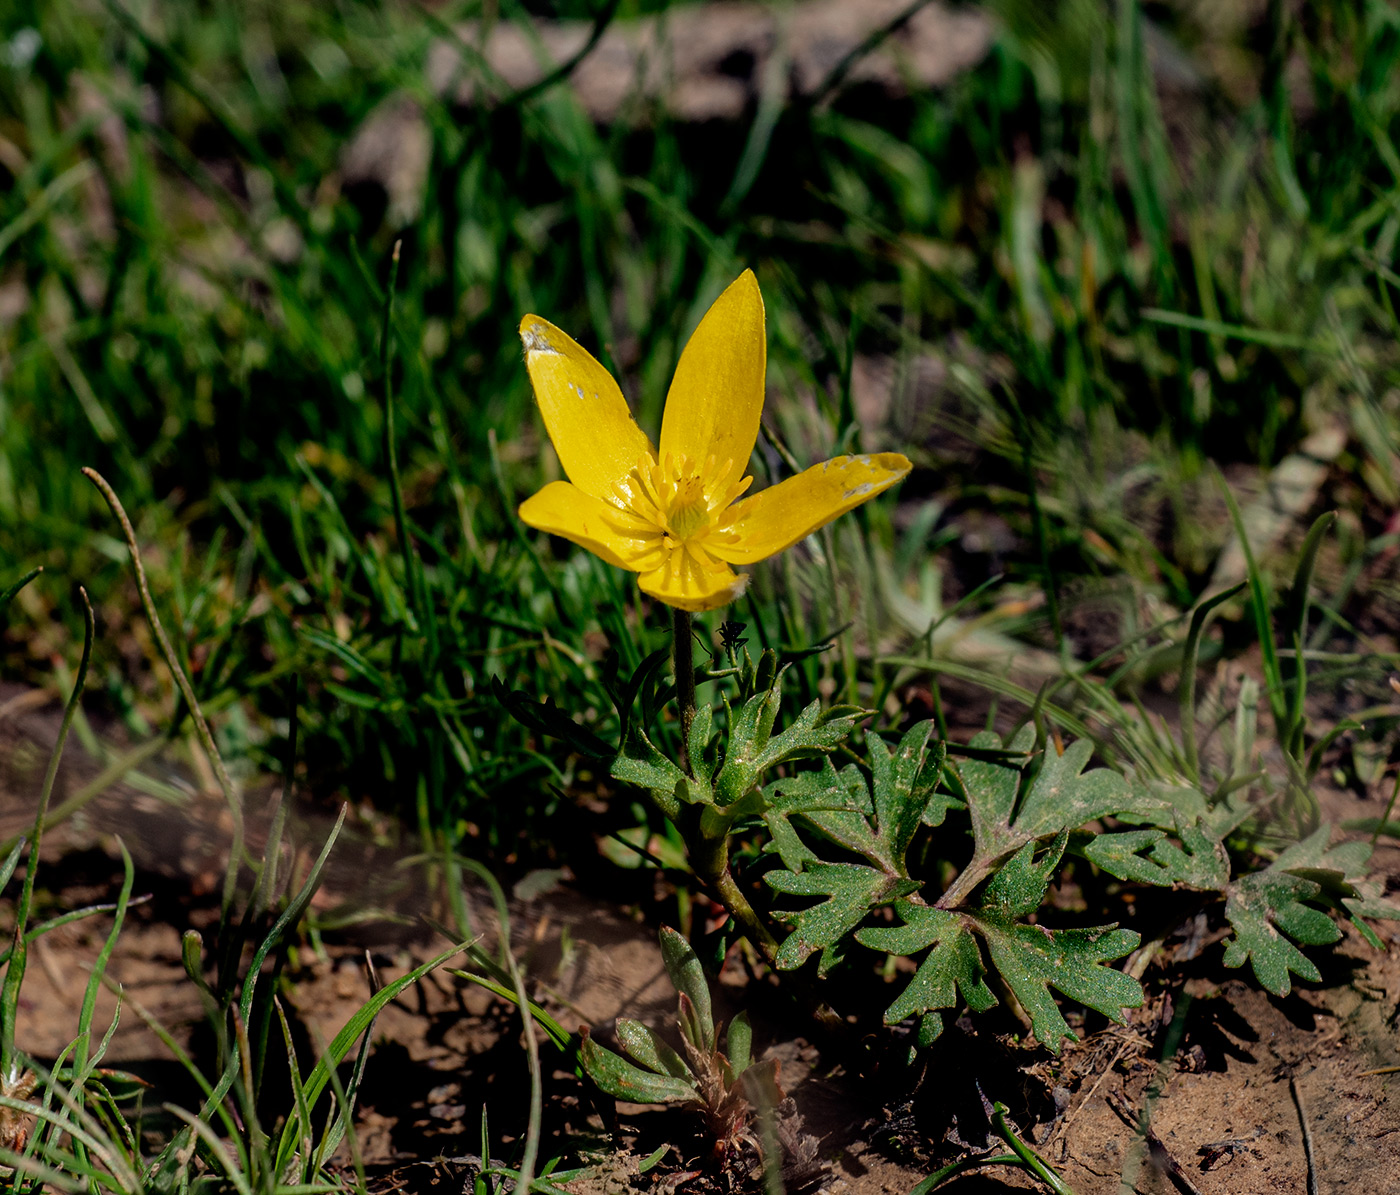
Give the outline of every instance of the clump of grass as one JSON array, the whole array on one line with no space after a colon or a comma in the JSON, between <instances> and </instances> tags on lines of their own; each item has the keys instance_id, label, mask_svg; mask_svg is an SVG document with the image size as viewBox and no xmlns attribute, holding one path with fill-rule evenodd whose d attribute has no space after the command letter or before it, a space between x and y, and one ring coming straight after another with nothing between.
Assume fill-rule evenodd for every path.
<instances>
[{"instance_id":1,"label":"clump of grass","mask_svg":"<svg viewBox=\"0 0 1400 1195\"><path fill-rule=\"evenodd\" d=\"M628 610L626 589L593 564L520 535L512 507L547 474L512 330L524 310L550 310L617 367L645 420L653 417L688 329L721 279L755 264L773 308L773 385L814 401L814 419L796 403L772 422L772 451L816 460L875 435L854 401L863 361L891 360L900 434L921 445L944 511L990 508L1030 547L986 570L1047 594L1050 634L1065 583L1110 567L1188 608L1227 523L1202 524L1188 504L1206 458L1268 467L1322 419L1340 417L1352 432L1341 466L1362 481L1351 502L1393 504L1393 176L1385 163L1396 120L1394 25L1343 5L1335 22L1269 9L1274 26L1240 31L1236 59L1258 86L1204 70L1175 92L1153 77L1145 42L1214 52L1186 17L1151 25L1138 6L1063 5L1052 18L1007 2L987 59L944 90L878 101L843 73L818 104L789 100L754 124L697 131L663 115L604 129L586 119L566 76L514 93L470 54L462 68L486 102L463 105L425 85L423 51L477 10L294 3L259 17L219 4L138 13L114 0L12 5L3 28L8 197L0 209L1 279L18 312L6 327L5 417L0 436L0 565L45 562L91 577L117 627L135 608L91 498L66 465L76 453L97 463L141 512L143 536L163 545L151 581L178 609L177 650L203 645L189 673L203 703L249 710L247 750L270 769L281 767L282 679L303 676L302 759L324 788L398 807L427 831L537 858L556 848L533 833L579 777L546 760L492 705L490 676L541 695L588 692L597 718L608 718L595 652L572 646L601 634L630 668L662 643L665 628ZM764 646L809 647L853 620L837 654L803 668L803 686L834 684L848 696L885 685L865 645L890 627L881 591L858 581L891 538L887 513L875 512L759 582L776 605L742 613ZM367 188L338 185L345 147L368 116L396 96L410 100L408 136L425 138L430 167L408 226ZM6 648L12 674L36 675L52 610L33 590ZM134 725L164 697L151 644L134 643L148 671L101 678ZM1316 114L1301 117L1283 81L1290 53L1308 69ZM392 243L404 238L396 317L383 324ZM972 464L946 454L950 427L977 446ZM566 4L560 16L627 19Z\"/></svg>"},{"instance_id":2,"label":"clump of grass","mask_svg":"<svg viewBox=\"0 0 1400 1195\"><path fill-rule=\"evenodd\" d=\"M213 1180L240 1192L337 1191L346 1185L331 1163L345 1141L364 1190L352 1120L377 1014L395 996L464 949L460 943L374 991L307 1070L299 1058L276 989L295 932L316 890L345 814L337 821L315 861L292 890L279 866L283 854L281 809L261 859L246 859L241 834L234 832L218 928L207 949L198 931L186 931L182 950L186 973L203 998L217 1041L215 1070L208 1074L140 1004L122 996L106 1030L94 1022L96 1001L132 899L134 869L129 852L119 843L125 876L115 902L65 913L39 925L29 924L41 845L62 753L87 681L94 640L93 609L80 588L85 618L83 652L41 789L32 833L13 845L0 867L0 887L7 886L25 852L28 860L16 908L13 944L0 958L0 1158L9 1188L16 1191L112 1189L132 1195L147 1191L182 1191ZM15 1032L29 946L36 937L77 919L110 913L113 921L87 982L75 1037L48 1068L28 1056ZM147 1136L123 1109L149 1084L101 1065L125 1007L133 1010L160 1037L205 1095L197 1112L165 1104L165 1112L182 1127L152 1153ZM150 598L130 522L110 486L93 474L127 534L134 567L153 629L191 709L235 813L240 802ZM290 1091L271 1092L263 1080L275 1022L286 1049ZM240 906L239 876L251 865L252 890ZM336 1072L359 1042L348 1083ZM37 574L32 572L4 593L7 601ZM275 1126L262 1126L269 1109L279 1111Z\"/></svg>"}]
</instances>

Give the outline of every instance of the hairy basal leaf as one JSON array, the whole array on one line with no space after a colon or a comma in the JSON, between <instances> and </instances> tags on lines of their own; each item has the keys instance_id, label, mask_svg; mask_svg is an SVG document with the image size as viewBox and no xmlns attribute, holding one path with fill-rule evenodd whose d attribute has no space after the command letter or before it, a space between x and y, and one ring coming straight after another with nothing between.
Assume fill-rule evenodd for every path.
<instances>
[{"instance_id":1,"label":"hairy basal leaf","mask_svg":"<svg viewBox=\"0 0 1400 1195\"><path fill-rule=\"evenodd\" d=\"M920 1043L927 1045L940 1034L944 1023L940 1010L956 1008L959 995L974 1012L987 1011L997 1000L983 980L983 966L979 948L964 916L902 900L895 906L904 926L869 928L857 932L856 939L869 948L897 955L910 955L930 949L904 991L884 1013L885 1024L895 1024L911 1016L921 1016Z\"/></svg>"},{"instance_id":2,"label":"hairy basal leaf","mask_svg":"<svg viewBox=\"0 0 1400 1195\"><path fill-rule=\"evenodd\" d=\"M693 1078L690 1070L678 1053L653 1030L637 1021L626 1018L619 1018L615 1032L619 1043L627 1054L637 1063L654 1073L692 1082Z\"/></svg>"},{"instance_id":3,"label":"hairy basal leaf","mask_svg":"<svg viewBox=\"0 0 1400 1195\"><path fill-rule=\"evenodd\" d=\"M688 1025L682 1023L693 1044L709 1053L714 1050L716 1036L708 983L702 966L693 948L684 936L670 927L663 927L660 933L660 942L664 965L673 984L681 996L689 1001L694 1014Z\"/></svg>"},{"instance_id":4,"label":"hairy basal leaf","mask_svg":"<svg viewBox=\"0 0 1400 1195\"><path fill-rule=\"evenodd\" d=\"M639 1103L670 1103L689 1104L702 1102L693 1081L643 1070L593 1041L592 1037L585 1037L580 1050L580 1057L586 1073L602 1091L617 1098Z\"/></svg>"},{"instance_id":5,"label":"hairy basal leaf","mask_svg":"<svg viewBox=\"0 0 1400 1195\"><path fill-rule=\"evenodd\" d=\"M1048 990L1052 988L1122 1024L1124 1008L1140 1007L1144 998L1140 984L1130 976L1104 965L1133 951L1141 940L1137 933L1111 925L1089 929L1050 930L1036 925L998 923L980 920L980 930L987 943L992 961L1032 1020L1034 1031L1042 1043L1058 1054L1061 1039L1074 1037Z\"/></svg>"},{"instance_id":6,"label":"hairy basal leaf","mask_svg":"<svg viewBox=\"0 0 1400 1195\"><path fill-rule=\"evenodd\" d=\"M1222 843L1197 825L1189 825L1179 831L1180 847L1172 842L1164 831L1155 829L1096 835L1084 848L1084 856L1117 878L1151 885L1164 886L1182 885L1202 891L1223 890L1228 885L1230 872L1228 857Z\"/></svg>"},{"instance_id":7,"label":"hairy basal leaf","mask_svg":"<svg viewBox=\"0 0 1400 1195\"><path fill-rule=\"evenodd\" d=\"M823 896L828 898L809 909L776 915L793 922L794 929L780 946L775 962L779 969L788 970L800 966L812 953L832 947L860 924L872 908L907 895L919 886L914 882L900 879L883 871L857 864L813 863L800 873L781 871L770 872L764 878L776 891L797 896Z\"/></svg>"},{"instance_id":8,"label":"hairy basal leaf","mask_svg":"<svg viewBox=\"0 0 1400 1195\"><path fill-rule=\"evenodd\" d=\"M1068 836L1067 831L1062 831L1037 860L1035 842L1028 843L999 869L984 891L981 906L981 914L1001 921L1009 921L1028 916L1038 909L1044 898L1049 882L1063 855Z\"/></svg>"},{"instance_id":9,"label":"hairy basal leaf","mask_svg":"<svg viewBox=\"0 0 1400 1195\"><path fill-rule=\"evenodd\" d=\"M1226 966L1239 967L1248 959L1260 984L1274 995L1285 996L1291 989L1290 973L1315 983L1322 978L1317 968L1289 938L1308 946L1335 942L1341 935L1333 920L1325 913L1304 903L1319 896L1321 889L1315 881L1272 869L1243 876L1230 885L1225 914L1236 936L1227 943L1224 961Z\"/></svg>"}]
</instances>

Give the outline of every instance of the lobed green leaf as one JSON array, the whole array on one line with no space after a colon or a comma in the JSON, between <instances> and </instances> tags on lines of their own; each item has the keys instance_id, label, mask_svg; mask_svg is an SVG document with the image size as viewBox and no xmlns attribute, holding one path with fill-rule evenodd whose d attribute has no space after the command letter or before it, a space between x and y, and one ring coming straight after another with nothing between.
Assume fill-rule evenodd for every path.
<instances>
[{"instance_id":1,"label":"lobed green leaf","mask_svg":"<svg viewBox=\"0 0 1400 1195\"><path fill-rule=\"evenodd\" d=\"M991 960L1031 1018L1035 1034L1052 1052L1058 1053L1062 1039L1074 1037L1049 991L1050 987L1121 1024L1124 1008L1140 1007L1145 999L1139 983L1131 977L1104 964L1128 954L1140 943L1140 934L1111 925L1089 929L1051 930L1038 925L1008 924L979 919L979 929L987 943Z\"/></svg>"},{"instance_id":2,"label":"lobed green leaf","mask_svg":"<svg viewBox=\"0 0 1400 1195\"><path fill-rule=\"evenodd\" d=\"M809 909L776 915L793 922L794 929L779 947L775 961L779 970L790 970L802 965L811 954L834 947L862 922L871 909L917 890L918 883L901 879L882 870L858 864L820 862L808 865L802 873L772 871L763 878L776 890L789 895L824 896L829 898Z\"/></svg>"},{"instance_id":3,"label":"lobed green leaf","mask_svg":"<svg viewBox=\"0 0 1400 1195\"><path fill-rule=\"evenodd\" d=\"M1335 941L1342 935L1329 915L1304 903L1321 895L1320 885L1311 880L1272 868L1240 877L1230 886L1225 913L1235 935L1227 942L1224 960L1227 967L1238 967L1249 961L1261 986L1277 996L1286 996L1291 989L1290 973L1314 983L1322 980L1319 970L1289 938L1305 945L1319 945Z\"/></svg>"},{"instance_id":4,"label":"lobed green leaf","mask_svg":"<svg viewBox=\"0 0 1400 1195\"><path fill-rule=\"evenodd\" d=\"M981 1013L995 1005L997 1000L984 981L981 952L964 916L902 900L895 906L904 926L861 929L855 937L865 946L891 954L909 955L931 947L905 990L885 1012L885 1024L895 1024L911 1016L922 1015L921 1044L927 1045L942 1032L941 1010L956 1007L959 993L970 1008Z\"/></svg>"},{"instance_id":5,"label":"lobed green leaf","mask_svg":"<svg viewBox=\"0 0 1400 1195\"><path fill-rule=\"evenodd\" d=\"M1198 825L1188 825L1178 833L1182 844L1177 846L1159 829L1120 832L1095 836L1084 848L1084 856L1116 878L1157 886L1181 885L1203 891L1223 891L1229 882L1230 869L1228 856L1222 843Z\"/></svg>"}]
</instances>

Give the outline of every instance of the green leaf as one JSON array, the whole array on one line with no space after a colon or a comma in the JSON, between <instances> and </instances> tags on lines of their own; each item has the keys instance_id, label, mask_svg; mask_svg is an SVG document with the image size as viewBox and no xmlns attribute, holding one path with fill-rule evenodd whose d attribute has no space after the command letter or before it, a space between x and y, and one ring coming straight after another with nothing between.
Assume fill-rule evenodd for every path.
<instances>
[{"instance_id":1,"label":"green leaf","mask_svg":"<svg viewBox=\"0 0 1400 1195\"><path fill-rule=\"evenodd\" d=\"M705 784L709 783L713 776L717 760L714 752L708 750L713 732L713 707L707 703L701 703L696 709L687 742L688 756L694 775Z\"/></svg>"},{"instance_id":2,"label":"green leaf","mask_svg":"<svg viewBox=\"0 0 1400 1195\"><path fill-rule=\"evenodd\" d=\"M1158 886L1181 885L1203 891L1224 890L1228 884L1230 872L1228 856L1221 842L1196 825L1189 825L1179 832L1181 846L1172 843L1164 831L1156 829L1097 835L1086 845L1083 852L1086 858L1117 878Z\"/></svg>"},{"instance_id":3,"label":"green leaf","mask_svg":"<svg viewBox=\"0 0 1400 1195\"><path fill-rule=\"evenodd\" d=\"M1373 849L1370 843L1361 840L1345 841L1329 847L1332 825L1324 824L1310 836L1285 850L1272 865L1271 870L1283 871L1319 885L1321 901L1333 908L1342 907L1354 919L1361 917L1388 920L1400 920L1400 906L1383 898L1384 884L1382 880L1369 876L1368 867ZM1374 933L1357 923L1368 940L1375 938Z\"/></svg>"},{"instance_id":4,"label":"green leaf","mask_svg":"<svg viewBox=\"0 0 1400 1195\"><path fill-rule=\"evenodd\" d=\"M777 851L784 867L791 872L802 872L807 865L821 861L814 851L803 841L785 815L769 813L764 816L771 840L762 847L765 852Z\"/></svg>"},{"instance_id":5,"label":"green leaf","mask_svg":"<svg viewBox=\"0 0 1400 1195\"><path fill-rule=\"evenodd\" d=\"M1021 769L984 759L972 758L961 760L956 766L972 822L977 856L985 858L997 857L1018 847L1022 841L1010 830L1021 774ZM969 746L981 749L997 749L1003 746L1001 739L994 732L984 732L971 739ZM1026 727L1005 746L1014 750L1028 750L1034 741L1034 729Z\"/></svg>"},{"instance_id":6,"label":"green leaf","mask_svg":"<svg viewBox=\"0 0 1400 1195\"><path fill-rule=\"evenodd\" d=\"M1318 969L1288 938L1308 946L1334 942L1342 935L1329 915L1304 903L1320 896L1320 886L1311 880L1271 868L1265 871L1244 875L1230 885L1225 914L1236 936L1227 942L1224 961L1226 966L1237 967L1250 960L1259 983L1271 993L1284 997L1291 989L1290 972L1313 983L1322 980Z\"/></svg>"},{"instance_id":7,"label":"green leaf","mask_svg":"<svg viewBox=\"0 0 1400 1195\"><path fill-rule=\"evenodd\" d=\"M663 926L660 932L660 943L664 965L677 991L690 1002L693 1012L687 1032L687 1018L683 1012L682 1027L692 1044L708 1053L714 1052L716 1037L708 982L698 957L686 938L673 929Z\"/></svg>"},{"instance_id":8,"label":"green leaf","mask_svg":"<svg viewBox=\"0 0 1400 1195\"><path fill-rule=\"evenodd\" d=\"M1062 830L1051 846L1036 859L1036 843L1030 842L1002 866L986 887L982 900L982 914L1000 921L1009 922L1029 915L1038 909L1045 896L1050 878L1057 867L1065 849L1068 833Z\"/></svg>"},{"instance_id":9,"label":"green leaf","mask_svg":"<svg viewBox=\"0 0 1400 1195\"><path fill-rule=\"evenodd\" d=\"M860 770L852 764L838 772L827 756L819 770L808 770L769 783L763 790L765 809L763 815L772 841L763 848L777 851L787 869L796 872L819 858L801 839L790 820L797 815L821 831L827 823L810 815L838 813L856 815L853 824L837 818L831 821L835 831L827 836L844 845L854 837L866 843L871 839L864 817L872 812L870 795Z\"/></svg>"},{"instance_id":10,"label":"green leaf","mask_svg":"<svg viewBox=\"0 0 1400 1195\"><path fill-rule=\"evenodd\" d=\"M654 1073L687 1081L693 1081L692 1073L680 1055L653 1030L637 1021L621 1017L617 1022L615 1030L618 1042L627 1054L638 1063Z\"/></svg>"},{"instance_id":11,"label":"green leaf","mask_svg":"<svg viewBox=\"0 0 1400 1195\"><path fill-rule=\"evenodd\" d=\"M820 771L801 773L792 779L773 782L764 790L770 808L764 817L789 870L798 870L815 857L791 828L790 819L796 816L823 836L892 875L907 875L904 855L921 823L940 824L949 808L960 805L956 798L936 791L947 755L943 743L929 744L932 722L923 722L910 729L893 753L877 735L867 735L865 740L873 783L873 798L862 771L853 763L838 771L827 760Z\"/></svg>"},{"instance_id":12,"label":"green leaf","mask_svg":"<svg viewBox=\"0 0 1400 1195\"><path fill-rule=\"evenodd\" d=\"M569 750L594 759L606 759L614 754L614 747L572 719L568 713L556 706L548 696L542 703L524 691L507 689L496 676L491 681L492 694L513 719L531 730L559 739Z\"/></svg>"},{"instance_id":13,"label":"green leaf","mask_svg":"<svg viewBox=\"0 0 1400 1195\"><path fill-rule=\"evenodd\" d=\"M871 767L874 813L885 858L900 875L905 873L904 856L920 824L926 820L934 827L943 822L951 798L933 799L947 758L946 747L940 742L928 743L934 723L926 720L910 729L892 753L878 736L866 735L866 745Z\"/></svg>"},{"instance_id":14,"label":"green leaf","mask_svg":"<svg viewBox=\"0 0 1400 1195\"><path fill-rule=\"evenodd\" d=\"M1329 847L1332 825L1325 822L1312 834L1287 848L1272 864L1272 869L1297 873L1304 871L1330 871L1348 879L1365 877L1372 850L1371 844L1361 840L1345 841Z\"/></svg>"},{"instance_id":15,"label":"green leaf","mask_svg":"<svg viewBox=\"0 0 1400 1195\"><path fill-rule=\"evenodd\" d=\"M772 728L781 704L781 680L776 680L771 687L747 700L732 717L727 738L724 763L715 781L716 800L722 806L732 804L747 793L753 786L762 771L759 761L769 741Z\"/></svg>"},{"instance_id":16,"label":"green leaf","mask_svg":"<svg viewBox=\"0 0 1400 1195\"><path fill-rule=\"evenodd\" d=\"M1134 797L1129 808L1122 809L1114 813L1115 819L1128 824L1153 825L1173 833L1178 825L1206 819L1211 811L1211 801L1198 789L1192 786L1156 779L1139 777L1134 782Z\"/></svg>"},{"instance_id":17,"label":"green leaf","mask_svg":"<svg viewBox=\"0 0 1400 1195\"><path fill-rule=\"evenodd\" d=\"M775 736L772 732L781 703L781 671L770 687L747 700L731 718L724 763L714 783L716 803L723 808L739 801L755 786L764 772L789 759L827 753L844 741L867 711L851 706L837 706L823 710L819 701L810 703L787 728Z\"/></svg>"},{"instance_id":18,"label":"green leaf","mask_svg":"<svg viewBox=\"0 0 1400 1195\"><path fill-rule=\"evenodd\" d=\"M814 907L795 913L777 913L779 917L794 922L794 930L780 945L775 961L780 971L799 967L812 953L832 946L858 926L872 908L916 891L918 884L863 865L844 863L813 863L800 873L781 871L769 872L764 878L775 890L791 895L829 897Z\"/></svg>"},{"instance_id":19,"label":"green leaf","mask_svg":"<svg viewBox=\"0 0 1400 1195\"><path fill-rule=\"evenodd\" d=\"M649 790L656 804L669 819L676 820L684 803L709 803L711 798L708 785L698 780L693 780L653 744L640 725L632 723L624 735L622 750L612 761L609 773L613 778Z\"/></svg>"},{"instance_id":20,"label":"green leaf","mask_svg":"<svg viewBox=\"0 0 1400 1195\"><path fill-rule=\"evenodd\" d=\"M988 946L991 960L1032 1020L1034 1033L1053 1052L1058 1053L1062 1039L1073 1035L1049 992L1050 987L1122 1024L1124 1008L1141 1006L1144 999L1141 987L1132 977L1104 965L1131 952L1141 942L1138 933L1111 925L1089 929L1048 929L1039 925L1010 924L977 917L977 925Z\"/></svg>"},{"instance_id":21,"label":"green leaf","mask_svg":"<svg viewBox=\"0 0 1400 1195\"><path fill-rule=\"evenodd\" d=\"M1392 902L1374 897L1360 897L1356 898L1343 898L1342 903L1347 910L1356 917L1385 920L1400 920L1400 906Z\"/></svg>"},{"instance_id":22,"label":"green leaf","mask_svg":"<svg viewBox=\"0 0 1400 1195\"><path fill-rule=\"evenodd\" d=\"M870 794L859 769L852 764L838 772L827 756L819 770L808 770L769 783L764 790L766 804L771 811L784 817L813 812L840 810L864 814L873 814Z\"/></svg>"},{"instance_id":23,"label":"green leaf","mask_svg":"<svg viewBox=\"0 0 1400 1195\"><path fill-rule=\"evenodd\" d=\"M816 783L812 785L805 800L788 789L784 808L765 815L770 827L781 821L789 821L795 815L800 815L801 821L830 841L853 853L864 856L874 865L891 872L871 820L873 808L865 777L858 765L850 764L837 772L828 760Z\"/></svg>"},{"instance_id":24,"label":"green leaf","mask_svg":"<svg viewBox=\"0 0 1400 1195\"><path fill-rule=\"evenodd\" d=\"M855 936L864 946L896 955L910 955L932 946L902 995L885 1011L885 1024L895 1024L908 1017L923 1014L920 1043L927 1045L941 1033L943 1022L940 1010L957 1007L958 993L972 1010L982 1012L996 1004L996 998L983 980L983 963L978 945L964 916L902 900L895 906L904 926L861 929Z\"/></svg>"},{"instance_id":25,"label":"green leaf","mask_svg":"<svg viewBox=\"0 0 1400 1195\"><path fill-rule=\"evenodd\" d=\"M1015 818L1014 829L1022 836L1041 837L1081 826L1088 822L1129 810L1141 813L1160 808L1159 799L1147 793L1134 793L1122 773L1106 768L1083 771L1092 755L1093 743L1082 739L1071 744L1060 753L1052 749L1045 751L1040 769Z\"/></svg>"},{"instance_id":26,"label":"green leaf","mask_svg":"<svg viewBox=\"0 0 1400 1195\"><path fill-rule=\"evenodd\" d=\"M585 1037L580 1048L580 1057L586 1073L602 1091L609 1095L635 1103L682 1104L701 1102L698 1090L693 1083L673 1076L656 1074L640 1069L616 1054L600 1046L590 1037Z\"/></svg>"},{"instance_id":27,"label":"green leaf","mask_svg":"<svg viewBox=\"0 0 1400 1195\"><path fill-rule=\"evenodd\" d=\"M726 1038L726 1054L734 1075L741 1075L749 1066L752 1060L752 1030L747 1010L742 1010L733 1018L728 1027Z\"/></svg>"}]
</instances>

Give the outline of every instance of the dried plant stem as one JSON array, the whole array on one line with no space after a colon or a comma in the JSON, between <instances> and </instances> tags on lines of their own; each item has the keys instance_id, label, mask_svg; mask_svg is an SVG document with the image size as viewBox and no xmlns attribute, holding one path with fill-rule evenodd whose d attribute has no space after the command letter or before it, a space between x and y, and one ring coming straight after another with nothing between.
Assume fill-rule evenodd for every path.
<instances>
[{"instance_id":1,"label":"dried plant stem","mask_svg":"<svg viewBox=\"0 0 1400 1195\"><path fill-rule=\"evenodd\" d=\"M229 864L222 895L222 919L227 922L234 899L238 871L244 855L244 824L242 807L191 684L181 665L161 622L149 589L133 527L120 500L108 482L94 469L85 466L81 472L99 489L122 529L129 549L142 606L160 649L194 721L199 739L212 768L230 813L233 828Z\"/></svg>"},{"instance_id":2,"label":"dried plant stem","mask_svg":"<svg viewBox=\"0 0 1400 1195\"><path fill-rule=\"evenodd\" d=\"M1317 1195L1318 1189L1315 1161L1315 1150L1311 1126L1298 1089L1295 1076L1290 1075L1289 1082L1290 1091L1298 1114L1301 1129L1307 1172L1306 1180L1307 1188L1307 1195Z\"/></svg>"}]
</instances>

